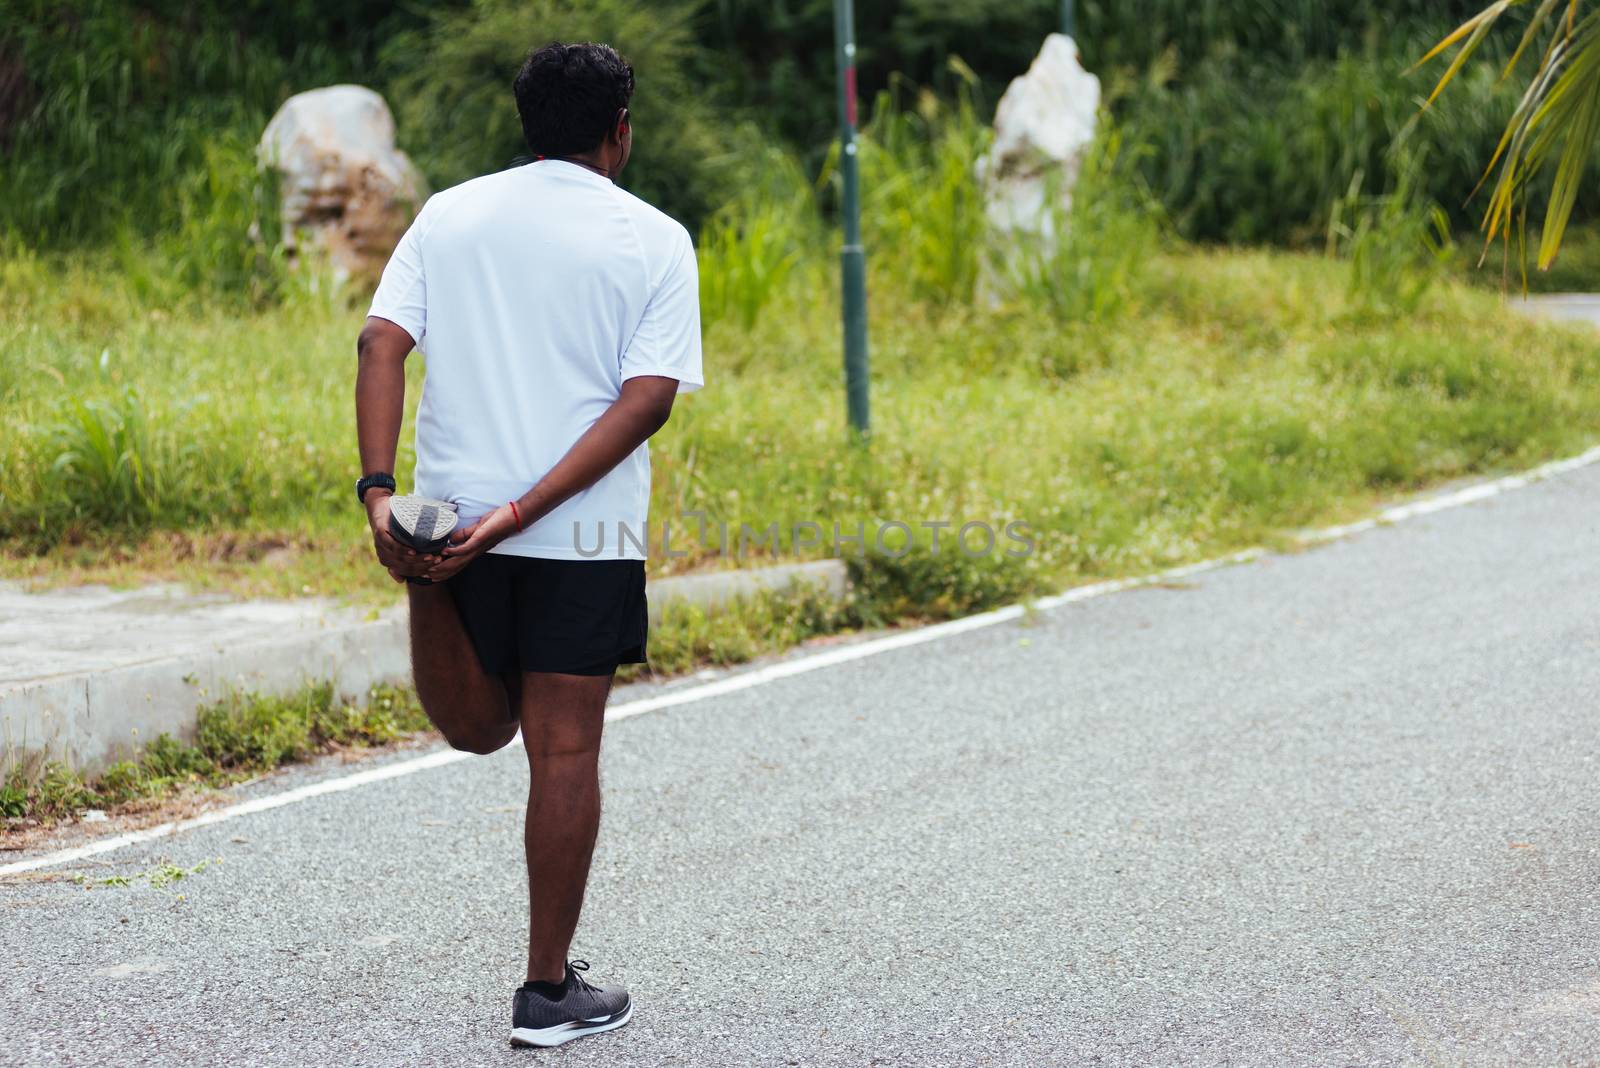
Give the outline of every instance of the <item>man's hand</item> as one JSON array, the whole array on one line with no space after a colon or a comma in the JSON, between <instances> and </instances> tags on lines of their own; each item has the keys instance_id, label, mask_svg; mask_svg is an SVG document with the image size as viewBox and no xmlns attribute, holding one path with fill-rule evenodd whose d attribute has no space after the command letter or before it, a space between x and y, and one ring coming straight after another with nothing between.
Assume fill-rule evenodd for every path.
<instances>
[{"instance_id":1,"label":"man's hand","mask_svg":"<svg viewBox=\"0 0 1600 1068\"><path fill-rule=\"evenodd\" d=\"M667 421L678 386L677 380L660 376L639 376L623 381L619 396L533 488L518 500L523 530L539 521L562 503L603 477ZM508 503L455 532L439 557L412 553L388 534L388 505L386 501L369 505L378 556L397 578L418 574L438 583L456 575L477 557L518 532L517 512ZM375 337L385 321L371 320Z\"/></svg>"},{"instance_id":2,"label":"man's hand","mask_svg":"<svg viewBox=\"0 0 1600 1068\"><path fill-rule=\"evenodd\" d=\"M378 489L369 489L366 495L366 505L377 559L389 572L396 582L402 582L408 577L420 577L428 574L430 569L441 561L441 556L419 553L397 540L389 530L391 493Z\"/></svg>"},{"instance_id":3,"label":"man's hand","mask_svg":"<svg viewBox=\"0 0 1600 1068\"><path fill-rule=\"evenodd\" d=\"M433 557L426 558L436 561L424 574L435 583L451 578L465 568L474 559L518 531L513 511L509 505L503 505L469 525L452 532L449 543L443 551L443 558Z\"/></svg>"}]
</instances>

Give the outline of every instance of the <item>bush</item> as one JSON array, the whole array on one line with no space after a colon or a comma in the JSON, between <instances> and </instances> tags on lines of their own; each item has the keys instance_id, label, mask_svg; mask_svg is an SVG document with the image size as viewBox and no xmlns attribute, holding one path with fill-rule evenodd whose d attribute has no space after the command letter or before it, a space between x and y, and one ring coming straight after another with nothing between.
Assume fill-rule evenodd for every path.
<instances>
[{"instance_id":1,"label":"bush","mask_svg":"<svg viewBox=\"0 0 1600 1068\"><path fill-rule=\"evenodd\" d=\"M1173 81L1162 74L1112 88L1113 106L1132 142L1144 146L1138 167L1152 193L1163 203L1178 232L1190 239L1243 243L1264 242L1308 246L1324 237L1334 203L1347 196L1377 196L1393 191L1396 173L1391 164L1391 153L1427 154L1428 167L1418 175L1417 196L1452 206L1454 226L1475 226L1478 217L1464 202L1493 154L1519 88L1498 81L1487 65L1464 72L1456 92L1424 113L1418 113L1428 73L1406 74L1425 46L1419 39L1415 52L1401 39L1381 51L1286 66L1237 55L1208 59Z\"/></svg>"},{"instance_id":2,"label":"bush","mask_svg":"<svg viewBox=\"0 0 1600 1068\"><path fill-rule=\"evenodd\" d=\"M724 319L733 321L746 332L753 328L761 312L783 295L803 263L818 256L823 245L822 226L812 188L793 155L770 146L750 162L740 194L721 208L702 228L696 250L703 326L708 327Z\"/></svg>"},{"instance_id":3,"label":"bush","mask_svg":"<svg viewBox=\"0 0 1600 1068\"><path fill-rule=\"evenodd\" d=\"M1418 194L1420 157L1403 165L1394 190L1379 196L1367 196L1360 193L1361 175L1353 176L1348 194L1335 202L1329 226L1328 251L1345 256L1351 264L1350 291L1354 302L1365 310L1390 315L1414 313L1428 291L1449 267L1454 251L1447 214L1437 205Z\"/></svg>"},{"instance_id":4,"label":"bush","mask_svg":"<svg viewBox=\"0 0 1600 1068\"><path fill-rule=\"evenodd\" d=\"M1131 174L1120 135L1103 116L1099 135L1085 156L1067 208L1063 210L1058 192L1046 193L1047 214L1038 233L1015 233L993 254L998 289L1012 299L1047 309L1061 322L1102 323L1127 311L1135 294L1142 271L1157 249L1160 209L1146 196Z\"/></svg>"},{"instance_id":5,"label":"bush","mask_svg":"<svg viewBox=\"0 0 1600 1068\"><path fill-rule=\"evenodd\" d=\"M400 134L437 187L506 166L523 152L508 84L527 48L554 37L614 40L640 69L639 155L626 180L696 229L745 188L748 160L773 143L816 169L830 148L835 128L833 29L829 4L622 0L462 0L397 8L380 0L328 0L322 3L149 5L130 0L85 0L65 8L45 0L13 0L0 34L0 229L36 247L120 243L136 250L154 242L169 266L134 255L128 264L168 291L200 277L211 291L269 299L279 284L247 242L249 182L234 174L273 111L290 93L345 80L374 85L397 107ZM1078 0L1078 34L1087 67L1103 76L1112 109L1136 141L1154 145L1143 171L1182 234L1205 240L1311 242L1325 233L1330 206L1359 170L1365 195L1383 194L1381 155L1412 119L1430 73L1403 73L1427 46L1481 5L1477 0L1191 2L1187 0ZM1058 0L889 1L857 7L861 94L869 99L902 79L925 86L952 107L970 93L980 120L1059 23ZM1476 221L1458 206L1492 151L1519 86L1496 84L1494 65L1515 34L1488 43L1489 53L1420 124L1433 166L1424 192L1449 208L1455 227ZM921 100L898 93L896 107L918 114Z\"/></svg>"},{"instance_id":6,"label":"bush","mask_svg":"<svg viewBox=\"0 0 1600 1068\"><path fill-rule=\"evenodd\" d=\"M862 219L864 241L878 254L894 257L894 276L913 299L939 304L959 304L971 301L989 239L982 190L974 168L990 142L991 130L977 118L970 78L954 106L946 105L929 90L914 92L915 110L903 110L895 94L880 94L859 140L863 188Z\"/></svg>"},{"instance_id":7,"label":"bush","mask_svg":"<svg viewBox=\"0 0 1600 1068\"><path fill-rule=\"evenodd\" d=\"M691 26L692 7L682 0L648 4L641 0L475 0L461 8L434 9L423 27L400 34L385 44L381 58L392 79L391 99L396 107L401 139L439 185L448 185L528 159L510 83L528 50L552 41L602 41L613 45L634 66L637 88L634 104L635 157L624 173L623 184L694 229L732 193L733 148L704 85L689 76L690 65L704 66Z\"/></svg>"},{"instance_id":8,"label":"bush","mask_svg":"<svg viewBox=\"0 0 1600 1068\"><path fill-rule=\"evenodd\" d=\"M365 35L386 6L370 0L339 0L331 4L223 4L210 0L178 6L141 4L128 0L82 0L66 8L49 0L11 0L7 18L0 21L0 69L8 73L7 98L0 106L0 231L43 246L111 241L123 228L143 237L212 227L203 217L213 211L237 222L237 198L249 195L249 183L237 181L238 144L253 145L273 110L293 91L356 77L364 65ZM245 243L245 226L231 227L229 242ZM191 250L195 265L217 245Z\"/></svg>"},{"instance_id":9,"label":"bush","mask_svg":"<svg viewBox=\"0 0 1600 1068\"><path fill-rule=\"evenodd\" d=\"M1047 592L1055 592L1042 566L1030 555L1007 556L1005 549L1010 544L1001 539L996 553L971 557L948 543L935 553L928 544L919 544L901 557L875 552L847 559L862 618L878 626L904 620L939 620L953 618L1009 604Z\"/></svg>"}]
</instances>

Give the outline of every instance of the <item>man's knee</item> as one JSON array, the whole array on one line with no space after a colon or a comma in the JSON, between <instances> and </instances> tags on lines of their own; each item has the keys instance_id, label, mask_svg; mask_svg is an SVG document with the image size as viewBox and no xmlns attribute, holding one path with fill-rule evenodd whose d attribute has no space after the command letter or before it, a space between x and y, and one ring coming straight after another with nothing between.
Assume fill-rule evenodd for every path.
<instances>
[{"instance_id":1,"label":"man's knee","mask_svg":"<svg viewBox=\"0 0 1600 1068\"><path fill-rule=\"evenodd\" d=\"M501 732L490 731L477 728L458 727L441 730L448 744L455 750L481 755L486 755L496 752L510 742L516 733L515 726Z\"/></svg>"},{"instance_id":2,"label":"man's knee","mask_svg":"<svg viewBox=\"0 0 1600 1068\"><path fill-rule=\"evenodd\" d=\"M581 722L541 723L524 732L524 740L530 759L551 759L560 758L597 760L601 745L603 726L603 713L593 716L593 722Z\"/></svg>"}]
</instances>

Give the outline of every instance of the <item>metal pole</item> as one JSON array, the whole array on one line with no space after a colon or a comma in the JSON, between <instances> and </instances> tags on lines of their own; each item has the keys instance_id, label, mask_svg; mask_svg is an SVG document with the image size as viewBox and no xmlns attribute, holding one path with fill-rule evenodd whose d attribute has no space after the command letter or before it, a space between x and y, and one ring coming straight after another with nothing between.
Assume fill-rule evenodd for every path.
<instances>
[{"instance_id":1,"label":"metal pole","mask_svg":"<svg viewBox=\"0 0 1600 1068\"><path fill-rule=\"evenodd\" d=\"M1076 40L1074 12L1074 0L1062 0L1061 9L1061 33Z\"/></svg>"},{"instance_id":2,"label":"metal pole","mask_svg":"<svg viewBox=\"0 0 1600 1068\"><path fill-rule=\"evenodd\" d=\"M864 436L869 430L868 355L864 249L861 240L859 166L856 132L857 111L853 0L834 0L841 151L843 238L841 256L844 362L848 417L851 428Z\"/></svg>"}]
</instances>

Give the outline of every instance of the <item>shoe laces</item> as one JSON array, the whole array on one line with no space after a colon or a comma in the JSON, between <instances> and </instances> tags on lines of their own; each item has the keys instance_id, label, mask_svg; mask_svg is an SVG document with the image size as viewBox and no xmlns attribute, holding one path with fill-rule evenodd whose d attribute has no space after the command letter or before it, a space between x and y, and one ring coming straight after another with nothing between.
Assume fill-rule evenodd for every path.
<instances>
[{"instance_id":1,"label":"shoe laces","mask_svg":"<svg viewBox=\"0 0 1600 1068\"><path fill-rule=\"evenodd\" d=\"M589 971L590 965L588 961L580 959L574 959L567 963L568 972L571 982L575 983L581 989L595 993L599 993L599 988L587 982L580 973Z\"/></svg>"}]
</instances>

